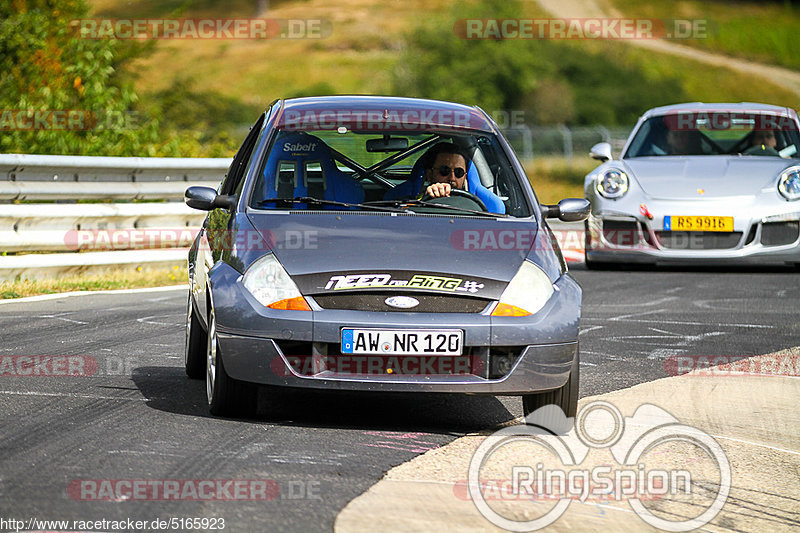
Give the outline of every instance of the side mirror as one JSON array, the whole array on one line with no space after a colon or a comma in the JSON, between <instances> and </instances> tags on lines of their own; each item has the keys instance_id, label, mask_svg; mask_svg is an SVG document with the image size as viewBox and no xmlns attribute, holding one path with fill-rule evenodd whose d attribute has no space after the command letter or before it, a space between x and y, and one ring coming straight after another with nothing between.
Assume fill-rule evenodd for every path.
<instances>
[{"instance_id":1,"label":"side mirror","mask_svg":"<svg viewBox=\"0 0 800 533\"><path fill-rule=\"evenodd\" d=\"M596 143L591 149L590 152L590 156L594 159L599 160L603 162L608 161L613 159L611 145L606 142Z\"/></svg>"},{"instance_id":2,"label":"side mirror","mask_svg":"<svg viewBox=\"0 0 800 533\"><path fill-rule=\"evenodd\" d=\"M233 209L236 204L236 195L218 195L215 189L209 187L193 186L186 189L184 201L187 205L192 208L205 211L210 211L216 208Z\"/></svg>"},{"instance_id":3,"label":"side mirror","mask_svg":"<svg viewBox=\"0 0 800 533\"><path fill-rule=\"evenodd\" d=\"M557 218L564 222L577 222L585 220L589 216L591 208L590 202L587 199L573 198L562 199L557 205L541 205L544 218Z\"/></svg>"}]
</instances>

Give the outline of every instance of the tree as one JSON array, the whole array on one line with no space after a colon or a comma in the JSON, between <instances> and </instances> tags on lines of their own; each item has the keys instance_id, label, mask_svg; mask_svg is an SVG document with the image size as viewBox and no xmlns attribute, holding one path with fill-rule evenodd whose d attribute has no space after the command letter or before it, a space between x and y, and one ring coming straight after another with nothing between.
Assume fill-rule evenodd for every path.
<instances>
[{"instance_id":1,"label":"tree","mask_svg":"<svg viewBox=\"0 0 800 533\"><path fill-rule=\"evenodd\" d=\"M454 36L454 26L461 19L481 19L489 12L492 19L520 18L521 6L517 0L485 0L476 4L459 3L452 10L451 17L444 19L436 18L420 25L407 38L406 48L393 75L394 92L398 94L454 101L470 105L477 104L489 111L512 109L524 95L535 87L535 79L530 73L552 70L532 52L531 42L520 39L465 39Z\"/></svg>"},{"instance_id":2,"label":"tree","mask_svg":"<svg viewBox=\"0 0 800 533\"><path fill-rule=\"evenodd\" d=\"M160 142L158 120L136 109L138 98L131 82L122 75L120 68L122 62L139 56L144 50L143 45L110 39L96 40L81 38L73 23L86 16L88 10L84 0L13 0L0 3L0 127L0 151L52 154L131 155L154 155L176 149L175 141Z\"/></svg>"}]
</instances>

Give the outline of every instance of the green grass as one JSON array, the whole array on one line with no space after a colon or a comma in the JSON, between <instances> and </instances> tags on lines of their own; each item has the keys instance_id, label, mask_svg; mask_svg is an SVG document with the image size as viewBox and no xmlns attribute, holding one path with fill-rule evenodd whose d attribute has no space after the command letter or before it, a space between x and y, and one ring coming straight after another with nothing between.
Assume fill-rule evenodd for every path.
<instances>
[{"instance_id":1,"label":"green grass","mask_svg":"<svg viewBox=\"0 0 800 533\"><path fill-rule=\"evenodd\" d=\"M137 77L136 86L142 96L170 89L179 79L191 79L198 90L215 92L238 99L244 104L263 109L274 99L303 94L325 93L344 94L386 94L390 85L390 74L402 44L402 35L417 23L421 13L443 13L447 11L448 0L409 0L388 5L378 0L338 0L278 1L270 0L270 11L263 17L279 19L322 19L332 27L332 35L319 39L290 39L248 40L244 39L176 40L159 41L152 55L137 62L134 68ZM253 17L256 3L234 0L231 4L206 0L197 2L142 0L131 2L120 0L93 0L93 16L142 18L147 17ZM180 12L181 4L191 6Z\"/></svg>"},{"instance_id":2,"label":"green grass","mask_svg":"<svg viewBox=\"0 0 800 533\"><path fill-rule=\"evenodd\" d=\"M154 53L132 65L138 90L144 102L180 88L187 89L190 101L211 102L214 94L242 105L238 112L255 114L276 98L318 94L391 94L392 78L406 35L425 18L452 18L449 0L410 0L388 4L377 0L270 0L268 18L320 18L330 23L332 35L321 39L223 40L158 40ZM647 3L640 0L615 0L615 4L625 16L665 18L708 18L714 21L712 38L685 43L772 62L800 65L800 54L779 52L793 41L787 32L800 26L800 8L788 9L779 4L740 3L683 1L664 3ZM765 80L673 56L654 54L621 41L560 41L585 51L599 51L630 73L629 79L619 79L620 87L644 81L674 88L676 81L684 91L672 90L676 102L659 102L655 105L691 100L716 101L756 101L796 107L796 95ZM256 2L241 0L223 3L210 0L91 0L92 16L117 17L253 17ZM567 76L576 98L584 101L592 95L603 104L592 116L602 117L603 106L625 107L626 102L613 102L614 94L624 94L605 83L598 85ZM536 3L525 3L525 16L545 16ZM208 122L207 131L219 126L216 121ZM456 38L446 23L441 29ZM197 112L188 113L181 107L181 114L199 116ZM240 137L227 127L229 137Z\"/></svg>"},{"instance_id":3,"label":"green grass","mask_svg":"<svg viewBox=\"0 0 800 533\"><path fill-rule=\"evenodd\" d=\"M530 162L525 163L524 167L537 195L539 202L547 204L554 204L564 198L584 198L583 184L585 175L598 166L599 162L589 158L574 159L572 163L563 158L553 157L542 157Z\"/></svg>"},{"instance_id":4,"label":"green grass","mask_svg":"<svg viewBox=\"0 0 800 533\"><path fill-rule=\"evenodd\" d=\"M656 18L660 19L707 20L707 35L701 38L683 39L672 39L676 42L701 49L765 63L796 69L800 68L800 58L796 45L800 23L800 6L787 2L726 1L718 0L682 0L671 2L644 2L640 0L613 0L613 4L626 17Z\"/></svg>"},{"instance_id":5,"label":"green grass","mask_svg":"<svg viewBox=\"0 0 800 533\"><path fill-rule=\"evenodd\" d=\"M715 67L701 62L667 54L659 55L651 51L617 41L585 41L572 46L582 46L589 50L600 52L620 64L635 65L640 75L646 79L677 79L690 101L715 102L734 102L747 101L764 103L797 108L797 96L794 92L763 79L754 80L753 76L721 67ZM635 79L619 81L621 83L637 83ZM682 102L663 102L664 105Z\"/></svg>"},{"instance_id":6,"label":"green grass","mask_svg":"<svg viewBox=\"0 0 800 533\"><path fill-rule=\"evenodd\" d=\"M334 3L318 0L272 2L267 16L281 19L318 17L330 21L333 31L328 38L289 40L159 40L153 55L136 62L137 88L145 100L152 95L169 90L185 79L198 91L206 91L239 101L255 113L276 98L315 94L390 94L393 71L406 34L420 22L420 12L429 16L448 16L450 2L446 0L413 0L387 5L377 0L340 0ZM668 55L656 55L623 42L582 40L563 43L589 51L602 51L610 60L635 70L630 79L619 80L620 84L636 83L636 79L672 84L676 80L684 88L685 100L722 101L756 101L796 107L797 98L794 94L765 80L754 81L751 76ZM753 29L741 28L734 33L750 40L736 45L750 56L768 60L777 54L778 44L793 42L782 33L789 26L800 27L797 8L785 20L778 16L783 7L772 5L759 7L752 2L742 4L748 9L731 9L720 2L710 2L710 18L719 18L719 36L688 44L713 48L720 39L728 39L727 24L752 23ZM106 16L170 16L182 4L176 0L161 4L152 0L142 0L131 3L120 0L94 0L95 14ZM677 11L672 14L670 5L629 0L617 0L617 5L626 16L643 16L665 18L691 18L703 15L698 2L676 2ZM205 0L192 3L179 17L216 16L253 16L254 3L237 1L225 7ZM568 79L582 99L590 88L582 87L580 80ZM538 8L526 5L526 16L539 16ZM800 54L794 53L786 60L800 66ZM775 45L768 46L759 40L775 40Z\"/></svg>"},{"instance_id":7,"label":"green grass","mask_svg":"<svg viewBox=\"0 0 800 533\"><path fill-rule=\"evenodd\" d=\"M185 267L176 266L172 268L145 269L139 268L135 270L117 269L97 274L81 274L60 276L56 278L26 279L19 279L0 282L0 299L10 299L37 295L79 291L96 291L153 287L184 284L188 278Z\"/></svg>"}]
</instances>

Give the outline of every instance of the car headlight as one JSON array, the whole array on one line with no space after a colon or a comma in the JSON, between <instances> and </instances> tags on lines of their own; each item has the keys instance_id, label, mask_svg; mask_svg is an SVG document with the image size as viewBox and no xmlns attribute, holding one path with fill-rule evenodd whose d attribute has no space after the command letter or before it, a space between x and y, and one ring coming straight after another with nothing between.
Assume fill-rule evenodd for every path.
<instances>
[{"instance_id":1,"label":"car headlight","mask_svg":"<svg viewBox=\"0 0 800 533\"><path fill-rule=\"evenodd\" d=\"M628 191L629 185L629 180L626 174L620 170L616 169L609 169L600 174L596 180L596 189L600 195L606 198L618 198L622 196Z\"/></svg>"},{"instance_id":2,"label":"car headlight","mask_svg":"<svg viewBox=\"0 0 800 533\"><path fill-rule=\"evenodd\" d=\"M553 284L548 277L539 267L528 261L524 261L520 268L501 295L499 303L492 312L492 316L525 316L533 314L540 310L546 303L554 292Z\"/></svg>"},{"instance_id":3,"label":"car headlight","mask_svg":"<svg viewBox=\"0 0 800 533\"><path fill-rule=\"evenodd\" d=\"M800 166L794 166L786 169L781 173L778 182L778 190L782 196L791 201L800 199Z\"/></svg>"},{"instance_id":4,"label":"car headlight","mask_svg":"<svg viewBox=\"0 0 800 533\"><path fill-rule=\"evenodd\" d=\"M270 253L259 259L250 266L243 278L243 284L256 299L265 306L274 309L311 311L310 307L293 281L274 255Z\"/></svg>"}]
</instances>

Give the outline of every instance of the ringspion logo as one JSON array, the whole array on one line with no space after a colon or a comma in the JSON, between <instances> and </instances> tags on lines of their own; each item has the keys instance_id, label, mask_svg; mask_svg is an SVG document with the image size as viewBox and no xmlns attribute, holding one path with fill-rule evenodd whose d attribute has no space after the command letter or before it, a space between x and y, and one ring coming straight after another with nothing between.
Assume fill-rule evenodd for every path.
<instances>
[{"instance_id":1,"label":"ringspion logo","mask_svg":"<svg viewBox=\"0 0 800 533\"><path fill-rule=\"evenodd\" d=\"M535 531L549 526L561 517L573 501L625 501L644 522L656 528L672 532L696 530L715 518L726 502L731 488L731 466L723 449L709 434L682 423L668 412L653 404L644 404L638 407L632 417L624 417L617 407L606 401L594 401L583 407L574 420L566 418L560 408L554 405L545 406L527 416L525 425L506 427L492 434L479 445L470 462L466 487L468 495L480 513L495 526L511 531ZM508 508L488 503L496 500L556 504L526 508L522 516L508 514ZM671 504L681 503L687 506L687 513L664 514L655 506L647 507L644 502L668 498ZM595 449L604 450L602 464L585 461ZM454 487L455 496L464 496L463 483ZM497 472L510 472L509 478L497 479ZM607 464L605 457L609 452L615 464Z\"/></svg>"}]
</instances>

